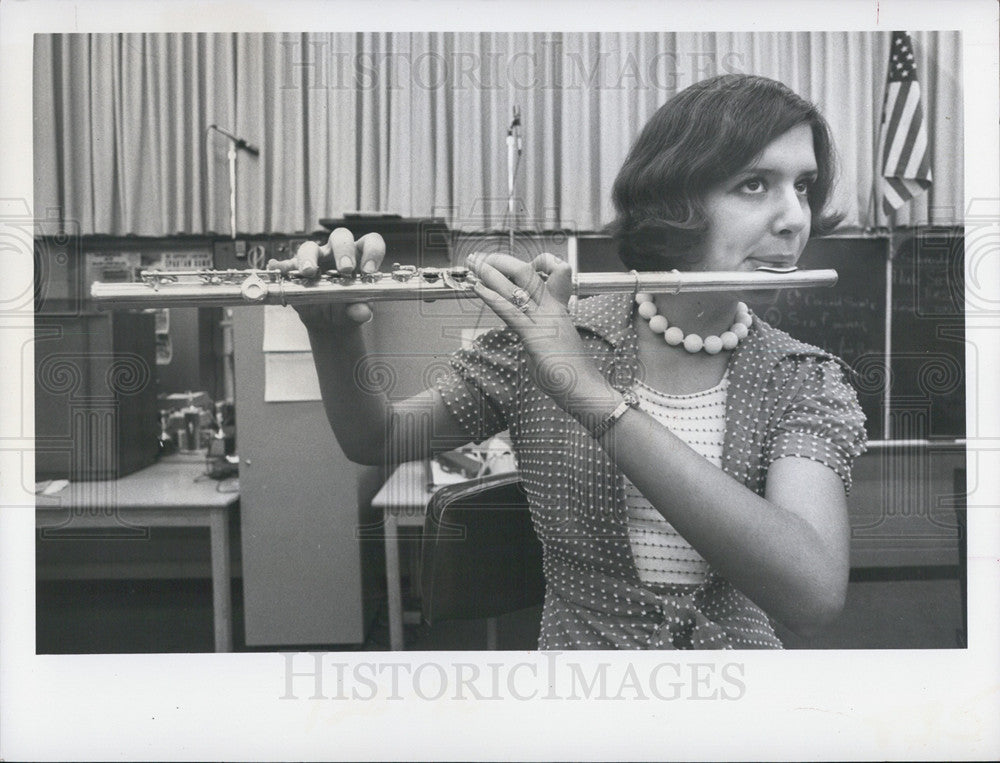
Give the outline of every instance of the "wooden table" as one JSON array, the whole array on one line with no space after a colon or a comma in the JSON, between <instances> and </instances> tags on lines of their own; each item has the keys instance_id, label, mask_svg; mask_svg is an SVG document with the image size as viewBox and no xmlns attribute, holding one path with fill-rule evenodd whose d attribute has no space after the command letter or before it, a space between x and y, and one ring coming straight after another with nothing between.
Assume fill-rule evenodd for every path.
<instances>
[{"instance_id":1,"label":"wooden table","mask_svg":"<svg viewBox=\"0 0 1000 763\"><path fill-rule=\"evenodd\" d=\"M239 493L218 491L219 483L206 477L204 456L175 455L163 458L153 465L116 480L71 483L53 495L36 495L36 527L54 536L73 537L73 533L101 530L120 537L135 536L154 526L208 527L210 534L215 650L219 652L232 651L231 554L228 515L239 499Z\"/></svg>"},{"instance_id":2,"label":"wooden table","mask_svg":"<svg viewBox=\"0 0 1000 763\"><path fill-rule=\"evenodd\" d=\"M391 650L400 650L404 649L403 626L403 614L399 544L401 527L423 527L426 508L434 492L428 485L428 465L424 460L400 464L372 500L373 508L382 509L384 530L390 642Z\"/></svg>"}]
</instances>

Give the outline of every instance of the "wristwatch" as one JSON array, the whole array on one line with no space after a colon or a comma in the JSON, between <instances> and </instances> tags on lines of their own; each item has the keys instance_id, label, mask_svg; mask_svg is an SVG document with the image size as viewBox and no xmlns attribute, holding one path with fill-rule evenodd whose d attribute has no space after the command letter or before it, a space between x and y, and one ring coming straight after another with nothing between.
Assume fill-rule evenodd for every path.
<instances>
[{"instance_id":1,"label":"wristwatch","mask_svg":"<svg viewBox=\"0 0 1000 763\"><path fill-rule=\"evenodd\" d=\"M622 392L623 398L622 402L602 421L598 425L592 433L593 438L598 440L609 430L613 427L629 408L639 408L639 400L636 394L630 389Z\"/></svg>"}]
</instances>

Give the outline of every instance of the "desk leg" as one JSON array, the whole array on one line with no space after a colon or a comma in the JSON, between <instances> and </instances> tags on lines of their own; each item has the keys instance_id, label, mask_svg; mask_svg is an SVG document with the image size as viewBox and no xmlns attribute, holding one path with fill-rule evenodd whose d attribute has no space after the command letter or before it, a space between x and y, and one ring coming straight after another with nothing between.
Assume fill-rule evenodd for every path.
<instances>
[{"instance_id":1,"label":"desk leg","mask_svg":"<svg viewBox=\"0 0 1000 763\"><path fill-rule=\"evenodd\" d=\"M229 652L233 651L231 588L232 583L231 572L231 554L228 526L228 517L225 509L220 509L212 512L210 528L214 624L215 634L215 652Z\"/></svg>"},{"instance_id":2,"label":"desk leg","mask_svg":"<svg viewBox=\"0 0 1000 763\"><path fill-rule=\"evenodd\" d=\"M404 650L403 622L400 561L399 556L399 525L396 517L385 511L383 515L383 523L385 535L386 578L388 601L390 649L394 651Z\"/></svg>"}]
</instances>

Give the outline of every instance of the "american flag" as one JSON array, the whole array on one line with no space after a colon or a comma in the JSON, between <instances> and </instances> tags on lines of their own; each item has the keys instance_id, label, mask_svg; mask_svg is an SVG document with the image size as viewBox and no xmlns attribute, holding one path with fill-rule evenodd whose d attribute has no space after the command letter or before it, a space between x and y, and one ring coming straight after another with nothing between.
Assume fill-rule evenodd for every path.
<instances>
[{"instance_id":1,"label":"american flag","mask_svg":"<svg viewBox=\"0 0 1000 763\"><path fill-rule=\"evenodd\" d=\"M888 216L915 196L930 187L932 181L927 133L920 98L920 87L916 74L913 47L909 34L904 31L893 31L892 38L882 125L882 145L884 186L883 209Z\"/></svg>"}]
</instances>

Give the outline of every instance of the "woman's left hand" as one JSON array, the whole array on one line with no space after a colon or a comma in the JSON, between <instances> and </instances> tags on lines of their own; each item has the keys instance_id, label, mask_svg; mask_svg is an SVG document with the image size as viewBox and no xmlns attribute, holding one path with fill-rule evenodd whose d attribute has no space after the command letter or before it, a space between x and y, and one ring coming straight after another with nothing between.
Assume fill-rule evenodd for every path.
<instances>
[{"instance_id":1,"label":"woman's left hand","mask_svg":"<svg viewBox=\"0 0 1000 763\"><path fill-rule=\"evenodd\" d=\"M468 258L466 265L479 279L474 288L478 296L520 337L531 362L531 371L538 386L561 407L570 412L606 397L610 390L599 370L587 353L566 307L572 292L572 272L570 266L552 254L544 253L528 263L509 255L494 253L475 253Z\"/></svg>"}]
</instances>

